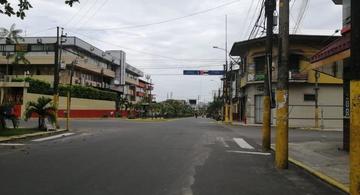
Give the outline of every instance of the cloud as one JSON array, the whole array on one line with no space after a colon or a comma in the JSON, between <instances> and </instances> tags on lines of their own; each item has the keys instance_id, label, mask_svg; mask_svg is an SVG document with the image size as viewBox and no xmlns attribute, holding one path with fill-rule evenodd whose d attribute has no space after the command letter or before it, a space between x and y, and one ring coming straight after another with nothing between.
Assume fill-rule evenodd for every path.
<instances>
[{"instance_id":1,"label":"cloud","mask_svg":"<svg viewBox=\"0 0 360 195\"><path fill-rule=\"evenodd\" d=\"M85 31L91 29L103 29L123 27L156 22L182 16L214 7L232 0L184 0L180 1L158 0L124 0L120 1L112 0L85 0L71 9L61 0L54 1L42 0L32 1L34 8L30 11L25 21L14 18L8 18L2 20L4 26L9 26L13 23L17 23L18 27L25 28L29 36L36 32L38 33L34 35L55 35L55 29L46 30L57 25L65 26L70 35L80 33L75 35L104 50L115 49L124 49L127 53L127 58L132 65L139 67L196 67L209 65L205 69L221 69L224 62L224 52L211 47L215 45L224 48L224 15L228 14L228 31L229 49L233 42L242 40L249 35L243 32L250 27L255 10L255 6L259 0L254 0L252 10L250 7L252 0L240 0L236 3L205 13L172 22L145 27L113 30ZM197 98L209 100L212 98L212 91L217 89L220 85L219 77L201 76L192 76L172 75L182 73L182 69L147 69L146 73L151 74L156 87L154 92L159 100L165 99L168 93L172 92L174 98L186 99L191 98ZM341 27L341 7L334 5L330 0L318 0L309 2L309 7L300 29L300 33L322 33L331 31ZM297 4L292 11L292 17L297 17ZM96 40L88 37L93 37L102 41ZM149 55L145 53L152 53L156 55ZM163 74L172 74L167 77ZM298 4L303 1L296 1ZM169 57L164 58L159 56Z\"/></svg>"}]
</instances>

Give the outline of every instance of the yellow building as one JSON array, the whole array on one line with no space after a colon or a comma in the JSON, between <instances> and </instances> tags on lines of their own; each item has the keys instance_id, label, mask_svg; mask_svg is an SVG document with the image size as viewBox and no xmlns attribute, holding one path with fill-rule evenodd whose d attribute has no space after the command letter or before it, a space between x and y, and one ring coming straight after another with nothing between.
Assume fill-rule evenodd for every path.
<instances>
[{"instance_id":1,"label":"yellow building","mask_svg":"<svg viewBox=\"0 0 360 195\"><path fill-rule=\"evenodd\" d=\"M315 102L317 99L320 110L320 123L323 128L342 128L342 80L337 78L332 77L324 73L319 73L316 80L316 71L309 68L311 65L310 58L322 48L326 45L326 41L333 40L337 37L304 35L290 35L290 42L289 81L289 125L292 127L315 127ZM242 63L237 71L236 80L233 81L234 90L232 99L233 103L233 118L248 124L262 124L262 111L264 83L265 57L265 37L234 43L230 53L231 56L237 57L241 58ZM275 91L277 79L277 59L278 53L277 44L277 37L275 34L273 51L272 74L272 85L273 91ZM319 88L318 98L316 99L314 87L317 81ZM275 123L276 117L274 108L272 111L272 122ZM338 70L334 70L336 74L343 74Z\"/></svg>"}]
</instances>

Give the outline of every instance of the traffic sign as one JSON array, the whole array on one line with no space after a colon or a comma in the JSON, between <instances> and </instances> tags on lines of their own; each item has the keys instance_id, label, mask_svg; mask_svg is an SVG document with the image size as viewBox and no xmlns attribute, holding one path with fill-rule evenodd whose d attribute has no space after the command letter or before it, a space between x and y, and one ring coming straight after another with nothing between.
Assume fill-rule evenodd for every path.
<instances>
[{"instance_id":1,"label":"traffic sign","mask_svg":"<svg viewBox=\"0 0 360 195\"><path fill-rule=\"evenodd\" d=\"M183 75L223 75L224 73L224 71L222 70L183 70Z\"/></svg>"}]
</instances>

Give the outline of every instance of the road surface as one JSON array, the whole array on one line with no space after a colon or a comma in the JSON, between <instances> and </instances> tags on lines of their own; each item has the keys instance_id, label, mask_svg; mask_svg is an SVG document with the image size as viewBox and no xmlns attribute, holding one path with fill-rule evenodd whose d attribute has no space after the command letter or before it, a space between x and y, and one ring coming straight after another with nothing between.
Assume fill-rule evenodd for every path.
<instances>
[{"instance_id":1,"label":"road surface","mask_svg":"<svg viewBox=\"0 0 360 195\"><path fill-rule=\"evenodd\" d=\"M97 194L136 195L259 195L270 194L279 195L283 194L302 195L334 195L343 193L301 170L295 167L291 166L289 170L281 171L274 168L273 159L273 154L262 152L258 144L261 137L259 128L234 127L229 128L209 119L197 118L188 118L164 122L137 122L125 120L80 120L73 122L72 126L74 130L62 136L28 140L7 145L0 146L0 194L9 195L25 194L29 195L56 194L77 195L82 194L93 195ZM296 131L293 139L342 139L337 132L324 137L318 132Z\"/></svg>"}]
</instances>

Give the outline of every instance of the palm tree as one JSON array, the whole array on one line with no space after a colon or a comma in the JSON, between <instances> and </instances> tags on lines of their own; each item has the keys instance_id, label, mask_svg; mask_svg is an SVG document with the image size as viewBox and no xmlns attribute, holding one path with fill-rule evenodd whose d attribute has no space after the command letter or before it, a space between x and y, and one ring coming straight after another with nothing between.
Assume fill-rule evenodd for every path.
<instances>
[{"instance_id":1,"label":"palm tree","mask_svg":"<svg viewBox=\"0 0 360 195\"><path fill-rule=\"evenodd\" d=\"M55 113L56 109L55 105L51 103L52 99L51 98L43 97L44 96L37 98L37 102L30 101L26 106L26 109L24 114L25 116L25 121L27 121L35 113L38 117L38 125L39 129L46 129L45 125L45 121L46 117L53 125L56 121L56 115Z\"/></svg>"},{"instance_id":2,"label":"palm tree","mask_svg":"<svg viewBox=\"0 0 360 195\"><path fill-rule=\"evenodd\" d=\"M23 32L22 31L21 29L15 29L16 24L12 24L9 30L3 27L0 28L0 40L5 38L6 44L18 44L19 42L19 40L24 41L24 38L19 35ZM13 58L15 60L11 63L14 64L18 64L21 62L24 64L30 64L30 61L26 59L25 54L26 56L26 52L16 52L11 54L9 51L8 53L6 53L7 64L6 69L6 76L10 75L9 74L8 70L9 60L9 59Z\"/></svg>"},{"instance_id":3,"label":"palm tree","mask_svg":"<svg viewBox=\"0 0 360 195\"><path fill-rule=\"evenodd\" d=\"M6 40L6 44L15 44L19 43L19 40L24 40L24 38L19 35L20 33L21 35L22 31L21 29L15 29L16 24L12 24L10 28L11 29L7 29L3 27L0 27L0 39L4 39Z\"/></svg>"}]
</instances>

